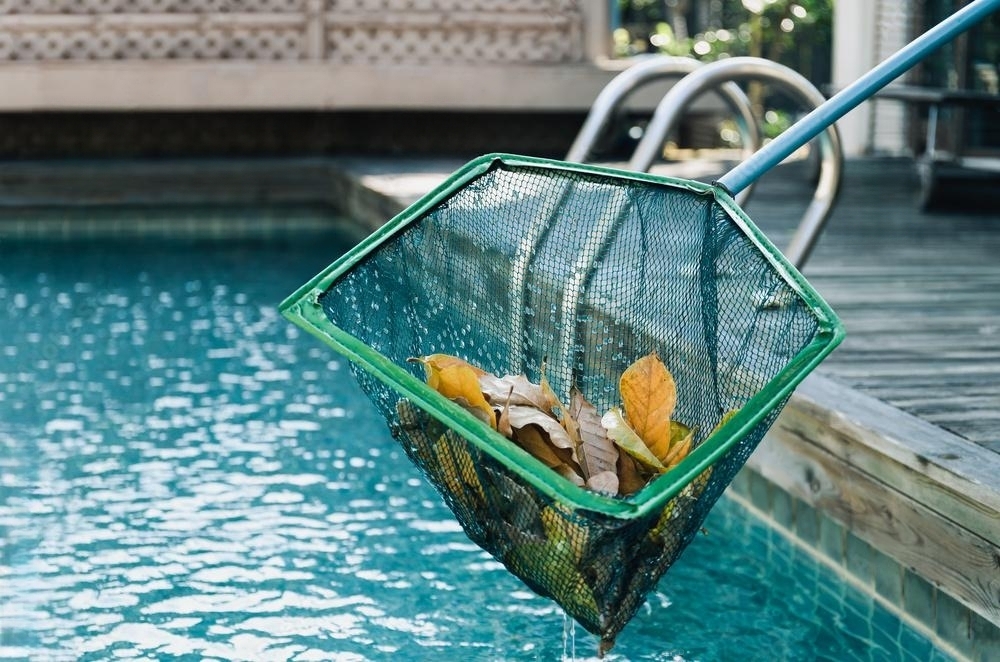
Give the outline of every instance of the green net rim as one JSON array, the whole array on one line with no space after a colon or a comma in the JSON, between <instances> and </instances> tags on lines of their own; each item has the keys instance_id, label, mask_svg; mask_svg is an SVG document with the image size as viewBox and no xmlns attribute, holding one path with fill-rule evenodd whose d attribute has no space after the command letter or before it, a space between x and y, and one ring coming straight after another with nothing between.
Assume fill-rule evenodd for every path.
<instances>
[{"instance_id":1,"label":"green net rim","mask_svg":"<svg viewBox=\"0 0 1000 662\"><path fill-rule=\"evenodd\" d=\"M843 323L819 294L757 227L723 188L700 182L577 163L508 154L494 153L476 158L452 174L446 181L402 211L285 299L278 308L284 316L411 401L548 496L575 508L623 519L636 519L658 513L672 498L723 455L791 394L795 387L845 338ZM321 308L320 297L333 283L367 256L465 185L497 166L557 170L647 183L712 195L817 318L818 334L790 362L734 415L676 466L628 498L606 496L575 486L465 410L434 391L426 383L329 321Z\"/></svg>"}]
</instances>

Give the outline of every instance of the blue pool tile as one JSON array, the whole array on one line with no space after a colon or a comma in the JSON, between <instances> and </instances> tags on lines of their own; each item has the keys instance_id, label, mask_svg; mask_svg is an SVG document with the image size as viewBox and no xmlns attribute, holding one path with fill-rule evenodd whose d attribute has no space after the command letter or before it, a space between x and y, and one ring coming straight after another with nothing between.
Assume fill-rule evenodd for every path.
<instances>
[{"instance_id":1,"label":"blue pool tile","mask_svg":"<svg viewBox=\"0 0 1000 662\"><path fill-rule=\"evenodd\" d=\"M765 513L771 513L771 502L770 498L771 488L771 483L755 472L750 472L749 477L749 493L750 499L753 505Z\"/></svg>"},{"instance_id":2,"label":"blue pool tile","mask_svg":"<svg viewBox=\"0 0 1000 662\"><path fill-rule=\"evenodd\" d=\"M813 546L818 542L819 536L819 523L817 513L813 507L801 500L795 500L795 532L803 542Z\"/></svg>"},{"instance_id":3,"label":"blue pool tile","mask_svg":"<svg viewBox=\"0 0 1000 662\"><path fill-rule=\"evenodd\" d=\"M994 662L1000 659L1000 626L995 625L977 614L973 613L970 616L970 627L972 635L972 659L976 662Z\"/></svg>"},{"instance_id":4,"label":"blue pool tile","mask_svg":"<svg viewBox=\"0 0 1000 662\"><path fill-rule=\"evenodd\" d=\"M871 641L873 636L872 620L873 608L873 600L868 597L853 594L848 596L845 602L845 608L843 612L845 629L864 641Z\"/></svg>"},{"instance_id":5,"label":"blue pool tile","mask_svg":"<svg viewBox=\"0 0 1000 662\"><path fill-rule=\"evenodd\" d=\"M899 639L901 652L903 653L905 662L926 662L936 650L929 639L912 629L908 628L902 628Z\"/></svg>"},{"instance_id":6,"label":"blue pool tile","mask_svg":"<svg viewBox=\"0 0 1000 662\"><path fill-rule=\"evenodd\" d=\"M902 605L903 581L903 569L896 560L873 548L872 553L875 591L893 605Z\"/></svg>"},{"instance_id":7,"label":"blue pool tile","mask_svg":"<svg viewBox=\"0 0 1000 662\"><path fill-rule=\"evenodd\" d=\"M936 614L935 631L942 639L950 644L961 654L971 657L973 649L969 609L955 599L939 590L936 599Z\"/></svg>"},{"instance_id":8,"label":"blue pool tile","mask_svg":"<svg viewBox=\"0 0 1000 662\"><path fill-rule=\"evenodd\" d=\"M825 515L819 515L819 543L818 547L829 559L838 564L844 564L845 548L844 540L845 532L843 527L829 516Z\"/></svg>"},{"instance_id":9,"label":"blue pool tile","mask_svg":"<svg viewBox=\"0 0 1000 662\"><path fill-rule=\"evenodd\" d=\"M936 591L928 582L909 569L905 569L903 577L903 603L905 611L918 621L933 629L935 620L934 604Z\"/></svg>"},{"instance_id":10,"label":"blue pool tile","mask_svg":"<svg viewBox=\"0 0 1000 662\"><path fill-rule=\"evenodd\" d=\"M744 468L736 475L727 490L739 496L748 497L749 495L749 474L752 472L748 469Z\"/></svg>"},{"instance_id":11,"label":"blue pool tile","mask_svg":"<svg viewBox=\"0 0 1000 662\"><path fill-rule=\"evenodd\" d=\"M772 507L771 514L773 519L778 525L788 529L792 529L794 517L792 498L787 492L777 487L772 489Z\"/></svg>"},{"instance_id":12,"label":"blue pool tile","mask_svg":"<svg viewBox=\"0 0 1000 662\"><path fill-rule=\"evenodd\" d=\"M848 571L866 586L873 586L873 576L872 559L873 549L867 542L861 539L851 532L847 532L845 542L845 565Z\"/></svg>"}]
</instances>

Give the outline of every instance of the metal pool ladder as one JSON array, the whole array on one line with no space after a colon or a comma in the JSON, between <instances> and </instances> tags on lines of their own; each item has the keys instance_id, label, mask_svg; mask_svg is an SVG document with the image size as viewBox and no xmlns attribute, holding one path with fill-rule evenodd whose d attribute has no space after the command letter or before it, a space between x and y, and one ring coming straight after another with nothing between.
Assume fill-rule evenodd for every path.
<instances>
[{"instance_id":1,"label":"metal pool ladder","mask_svg":"<svg viewBox=\"0 0 1000 662\"><path fill-rule=\"evenodd\" d=\"M745 160L758 150L761 144L760 127L746 95L734 81L746 79L761 79L784 88L812 111L827 100L808 80L790 68L762 58L736 57L705 64L691 58L664 56L650 56L641 60L613 78L596 98L585 121L565 158L569 161L584 162L615 110L633 90L654 80L666 78L679 79L660 101L628 164L629 169L646 172L651 168L667 136L693 100L705 92L715 89L737 118ZM837 198L843 171L843 155L838 130L831 123L819 136L819 175L813 197L784 252L789 261L800 269L804 266L829 217ZM755 182L751 181L734 196L741 208L750 197Z\"/></svg>"}]
</instances>

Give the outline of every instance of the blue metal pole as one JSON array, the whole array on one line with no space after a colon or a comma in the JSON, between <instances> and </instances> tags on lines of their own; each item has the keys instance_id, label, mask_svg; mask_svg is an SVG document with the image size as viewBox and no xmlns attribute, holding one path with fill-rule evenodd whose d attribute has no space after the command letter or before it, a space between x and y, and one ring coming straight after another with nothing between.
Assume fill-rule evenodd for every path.
<instances>
[{"instance_id":1,"label":"blue metal pole","mask_svg":"<svg viewBox=\"0 0 1000 662\"><path fill-rule=\"evenodd\" d=\"M963 8L901 49L807 115L756 153L720 178L717 183L734 196L858 105L868 99L883 87L955 37L973 26L995 10L1000 9L1000 0L976 0Z\"/></svg>"}]
</instances>

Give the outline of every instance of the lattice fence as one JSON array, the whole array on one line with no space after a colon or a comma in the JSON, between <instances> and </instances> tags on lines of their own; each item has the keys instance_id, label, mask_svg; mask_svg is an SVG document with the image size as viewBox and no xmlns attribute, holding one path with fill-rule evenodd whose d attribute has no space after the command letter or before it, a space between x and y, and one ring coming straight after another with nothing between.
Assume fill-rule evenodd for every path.
<instances>
[{"instance_id":1,"label":"lattice fence","mask_svg":"<svg viewBox=\"0 0 1000 662\"><path fill-rule=\"evenodd\" d=\"M0 0L0 61L209 60L289 61L320 60L346 64L530 63L580 62L585 58L582 0Z\"/></svg>"}]
</instances>

